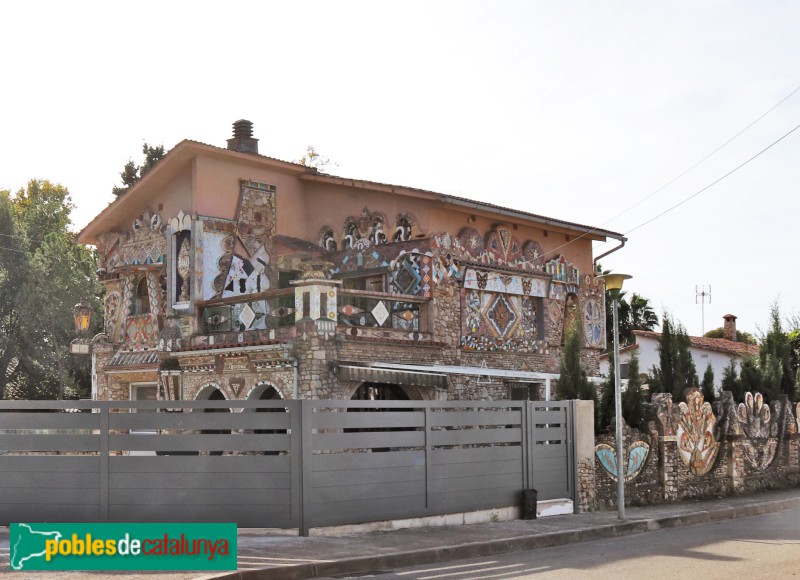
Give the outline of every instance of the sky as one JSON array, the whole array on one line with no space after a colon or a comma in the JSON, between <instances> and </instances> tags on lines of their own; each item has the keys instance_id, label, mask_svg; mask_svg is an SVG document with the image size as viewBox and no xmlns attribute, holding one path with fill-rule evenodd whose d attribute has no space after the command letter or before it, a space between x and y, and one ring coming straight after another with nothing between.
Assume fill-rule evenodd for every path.
<instances>
[{"instance_id":1,"label":"sky","mask_svg":"<svg viewBox=\"0 0 800 580\"><path fill-rule=\"evenodd\" d=\"M624 233L629 238L625 247L601 260L603 268L633 275L624 288L649 298L657 313L666 309L694 335L721 326L724 313L736 314L738 329L756 333L767 328L770 306L777 300L784 315L800 312L800 195L800 129L736 170L800 123L800 91L785 99L800 86L800 3L774 0L767 2L502 1L304 2L179 1L51 2L0 2L0 189L17 190L36 177L68 186L76 205L73 222L78 230L113 200L111 192L127 159L140 162L143 142L171 147L186 138L224 147L235 119L251 119L263 154L287 160L298 159L309 144L336 163L330 173L433 190ZM695 287L710 286L703 319ZM681 175L735 136L733 140L686 174ZM597 244L596 255L614 246Z\"/></svg>"}]
</instances>

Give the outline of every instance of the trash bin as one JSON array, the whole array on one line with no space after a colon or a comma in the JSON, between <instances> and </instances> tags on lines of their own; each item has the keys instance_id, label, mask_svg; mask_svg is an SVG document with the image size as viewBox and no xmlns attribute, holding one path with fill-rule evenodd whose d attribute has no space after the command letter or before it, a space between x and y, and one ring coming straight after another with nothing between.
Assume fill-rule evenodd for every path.
<instances>
[{"instance_id":1,"label":"trash bin","mask_svg":"<svg viewBox=\"0 0 800 580\"><path fill-rule=\"evenodd\" d=\"M538 491L535 489L525 489L523 493L522 518L526 520L537 519L537 511Z\"/></svg>"}]
</instances>

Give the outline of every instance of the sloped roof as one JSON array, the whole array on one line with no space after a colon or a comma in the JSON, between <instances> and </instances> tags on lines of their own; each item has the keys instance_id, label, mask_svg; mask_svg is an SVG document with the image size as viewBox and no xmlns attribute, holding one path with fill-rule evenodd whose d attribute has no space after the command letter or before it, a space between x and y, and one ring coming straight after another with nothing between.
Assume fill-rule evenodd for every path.
<instances>
[{"instance_id":1,"label":"sloped roof","mask_svg":"<svg viewBox=\"0 0 800 580\"><path fill-rule=\"evenodd\" d=\"M159 353L155 351L142 351L140 352L119 352L115 354L107 365L107 368L112 367L152 366L157 366L160 361Z\"/></svg>"},{"instance_id":2,"label":"sloped roof","mask_svg":"<svg viewBox=\"0 0 800 580\"><path fill-rule=\"evenodd\" d=\"M276 169L295 174L302 180L335 184L352 187L363 187L388 191L399 194L430 197L440 202L541 224L578 231L586 235L590 234L603 238L626 239L621 233L523 211L452 195L411 187L343 177L320 173L315 169L299 164L259 154L240 152L192 140L183 140L174 147L143 177L124 194L116 198L83 228L77 238L83 243L94 243L94 238L99 232L100 224L108 217L112 216L117 210L131 204L139 192L147 189L152 185L164 184L167 176L176 171L194 155L205 152L209 154L230 156L244 163L271 166Z\"/></svg>"},{"instance_id":3,"label":"sloped roof","mask_svg":"<svg viewBox=\"0 0 800 580\"><path fill-rule=\"evenodd\" d=\"M737 356L758 356L760 350L759 346L737 341L733 341L722 338L713 338L689 336L691 346L698 349L717 352ZM634 330L633 335L660 340L661 333L646 331Z\"/></svg>"}]
</instances>

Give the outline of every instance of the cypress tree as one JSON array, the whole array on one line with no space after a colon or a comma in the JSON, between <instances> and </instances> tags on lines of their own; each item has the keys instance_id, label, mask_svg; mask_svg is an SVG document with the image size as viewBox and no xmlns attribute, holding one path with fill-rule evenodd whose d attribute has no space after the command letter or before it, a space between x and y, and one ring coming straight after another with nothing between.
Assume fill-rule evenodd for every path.
<instances>
[{"instance_id":1,"label":"cypress tree","mask_svg":"<svg viewBox=\"0 0 800 580\"><path fill-rule=\"evenodd\" d=\"M713 403L716 397L714 386L714 375L711 363L709 362L704 374L701 388L704 400L705 402Z\"/></svg>"}]
</instances>

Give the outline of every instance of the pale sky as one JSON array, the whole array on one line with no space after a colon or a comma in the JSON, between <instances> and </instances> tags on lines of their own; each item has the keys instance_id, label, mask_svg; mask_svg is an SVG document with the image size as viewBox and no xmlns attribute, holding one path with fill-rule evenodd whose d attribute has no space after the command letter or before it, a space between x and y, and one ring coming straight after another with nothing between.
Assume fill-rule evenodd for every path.
<instances>
[{"instance_id":1,"label":"pale sky","mask_svg":"<svg viewBox=\"0 0 800 580\"><path fill-rule=\"evenodd\" d=\"M310 144L339 164L331 173L434 190L625 233L723 176L800 124L800 91L700 166L628 213L612 218L672 180L800 87L800 3L775 1L567 2L315 2L148 2L27 2L0 3L0 189L19 189L31 178L51 179L68 187L76 204L75 227L82 227L112 200L111 189L129 157L140 163L143 141L171 148L185 137L223 147L236 118L251 119L263 154L289 160L299 158ZM695 303L695 285L711 284L711 304L705 306L705 330L721 326L724 313L737 314L740 331L766 327L770 303L779 297L784 314L799 312L800 129L755 160L675 210L631 234L626 247L602 260L603 267L634 275L625 288L650 298L657 311L667 308L694 334L701 333L701 307Z\"/></svg>"}]
</instances>

